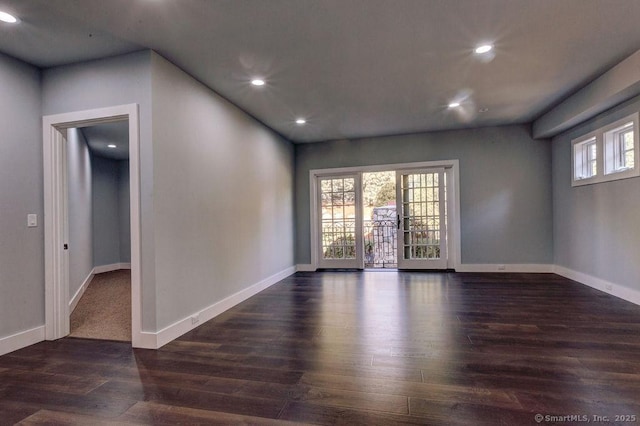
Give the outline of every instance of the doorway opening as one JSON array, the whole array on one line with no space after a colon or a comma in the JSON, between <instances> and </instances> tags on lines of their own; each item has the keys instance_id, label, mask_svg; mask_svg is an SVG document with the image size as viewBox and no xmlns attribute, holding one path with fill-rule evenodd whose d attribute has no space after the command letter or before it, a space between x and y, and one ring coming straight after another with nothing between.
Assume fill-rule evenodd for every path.
<instances>
[{"instance_id":1,"label":"doorway opening","mask_svg":"<svg viewBox=\"0 0 640 426\"><path fill-rule=\"evenodd\" d=\"M128 195L130 218L129 224L130 254L130 299L131 325L130 340L134 347L156 347L146 340L141 328L142 318L141 293L140 241L139 115L137 104L119 106L53 115L43 117L43 136L45 221L45 339L52 340L61 338L70 334L70 314L73 301L70 292L70 253L73 249L70 237L74 231L71 230L68 191L69 167L67 153L68 141L75 129L84 129L93 126L125 121L129 142L128 150L129 160L128 174L130 191ZM106 272L104 268L94 267L91 274ZM127 262L120 262L115 265L123 265Z\"/></svg>"},{"instance_id":2,"label":"doorway opening","mask_svg":"<svg viewBox=\"0 0 640 426\"><path fill-rule=\"evenodd\" d=\"M129 120L123 120L79 128L67 129L66 147L69 256L70 336L106 340L131 341L131 272L129 146Z\"/></svg>"},{"instance_id":3,"label":"doorway opening","mask_svg":"<svg viewBox=\"0 0 640 426\"><path fill-rule=\"evenodd\" d=\"M398 232L396 198L396 171L381 171L379 172L362 172L363 210L364 264L364 268L381 269L397 269L397 240Z\"/></svg>"}]
</instances>

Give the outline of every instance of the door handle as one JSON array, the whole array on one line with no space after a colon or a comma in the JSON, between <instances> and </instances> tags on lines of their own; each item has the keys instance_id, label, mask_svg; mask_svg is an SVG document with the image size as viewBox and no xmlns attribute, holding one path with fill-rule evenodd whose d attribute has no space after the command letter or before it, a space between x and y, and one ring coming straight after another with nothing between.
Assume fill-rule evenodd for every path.
<instances>
[{"instance_id":1,"label":"door handle","mask_svg":"<svg viewBox=\"0 0 640 426\"><path fill-rule=\"evenodd\" d=\"M399 231L400 227L401 221L400 219L400 215L398 213L397 218L397 228Z\"/></svg>"}]
</instances>

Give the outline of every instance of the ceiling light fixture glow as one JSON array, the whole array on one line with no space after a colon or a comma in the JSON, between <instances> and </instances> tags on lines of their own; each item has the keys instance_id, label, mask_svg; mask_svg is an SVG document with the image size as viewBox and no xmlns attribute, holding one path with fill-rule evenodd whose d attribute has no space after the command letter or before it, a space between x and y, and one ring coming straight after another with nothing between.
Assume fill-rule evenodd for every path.
<instances>
[{"instance_id":1,"label":"ceiling light fixture glow","mask_svg":"<svg viewBox=\"0 0 640 426\"><path fill-rule=\"evenodd\" d=\"M456 108L460 106L460 103L458 102L453 102L449 104L448 107L449 108L451 109Z\"/></svg>"},{"instance_id":2,"label":"ceiling light fixture glow","mask_svg":"<svg viewBox=\"0 0 640 426\"><path fill-rule=\"evenodd\" d=\"M108 144L110 145L107 145L107 147L112 149L116 148L116 145L112 144Z\"/></svg>"},{"instance_id":3,"label":"ceiling light fixture glow","mask_svg":"<svg viewBox=\"0 0 640 426\"><path fill-rule=\"evenodd\" d=\"M306 120L302 118L298 118L297 120L296 118L296 124L301 125L302 125L306 124Z\"/></svg>"},{"instance_id":4,"label":"ceiling light fixture glow","mask_svg":"<svg viewBox=\"0 0 640 426\"><path fill-rule=\"evenodd\" d=\"M6 23L17 23L18 21L18 19L12 15L8 13L1 11L0 12L0 21L2 21Z\"/></svg>"},{"instance_id":5,"label":"ceiling light fixture glow","mask_svg":"<svg viewBox=\"0 0 640 426\"><path fill-rule=\"evenodd\" d=\"M494 47L490 44L484 44L486 45L481 45L476 48L475 51L476 54L482 54L490 52L493 48Z\"/></svg>"},{"instance_id":6,"label":"ceiling light fixture glow","mask_svg":"<svg viewBox=\"0 0 640 426\"><path fill-rule=\"evenodd\" d=\"M261 86L265 85L265 81L261 79L253 79L251 82L252 85L257 86Z\"/></svg>"}]
</instances>

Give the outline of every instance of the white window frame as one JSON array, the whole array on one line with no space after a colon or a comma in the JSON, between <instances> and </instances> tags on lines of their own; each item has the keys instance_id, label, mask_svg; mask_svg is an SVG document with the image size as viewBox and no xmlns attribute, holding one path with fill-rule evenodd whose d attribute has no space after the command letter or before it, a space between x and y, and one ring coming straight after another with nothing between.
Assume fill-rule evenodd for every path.
<instances>
[{"instance_id":1,"label":"white window frame","mask_svg":"<svg viewBox=\"0 0 640 426\"><path fill-rule=\"evenodd\" d=\"M598 178L598 163L602 157L598 153L598 145L597 136L593 133L581 138L573 141L572 144L573 148L572 152L573 158L573 178L574 182L578 181L582 184L590 183ZM593 162L595 162L596 168L595 173L590 174ZM596 148L595 158L592 158L592 146Z\"/></svg>"},{"instance_id":2,"label":"white window frame","mask_svg":"<svg viewBox=\"0 0 640 426\"><path fill-rule=\"evenodd\" d=\"M603 129L603 134L604 158L605 164L604 171L605 175L611 175L615 174L621 176L635 169L636 173L632 176L637 176L638 168L635 166L638 161L638 125L637 114L618 121L610 125ZM620 137L630 130L633 131L634 145L634 167L632 168L620 164L622 139ZM625 152L623 147L623 153Z\"/></svg>"},{"instance_id":3,"label":"white window frame","mask_svg":"<svg viewBox=\"0 0 640 426\"><path fill-rule=\"evenodd\" d=\"M572 186L580 186L640 176L640 143L639 113L636 112L585 135L573 140L571 148L572 162ZM620 155L620 135L626 133L629 122L633 131L634 149L634 167L621 167L619 159ZM596 173L590 177L582 173L577 173L577 168L584 170L590 160L587 145L594 139L596 150Z\"/></svg>"}]
</instances>

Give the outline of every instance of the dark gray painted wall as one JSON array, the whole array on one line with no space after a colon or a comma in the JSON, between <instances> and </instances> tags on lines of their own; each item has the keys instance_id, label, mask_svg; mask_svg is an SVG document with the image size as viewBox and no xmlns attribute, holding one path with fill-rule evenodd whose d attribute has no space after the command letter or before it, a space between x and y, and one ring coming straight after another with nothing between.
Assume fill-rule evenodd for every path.
<instances>
[{"instance_id":1,"label":"dark gray painted wall","mask_svg":"<svg viewBox=\"0 0 640 426\"><path fill-rule=\"evenodd\" d=\"M638 224L638 212L640 212L640 177L571 188L571 140L583 135L640 110L640 97L636 97L554 138L553 139L553 206L554 228L554 259L556 264L583 273L640 291L640 263L637 258L640 253L640 228Z\"/></svg>"},{"instance_id":2,"label":"dark gray painted wall","mask_svg":"<svg viewBox=\"0 0 640 426\"><path fill-rule=\"evenodd\" d=\"M118 202L119 210L119 233L120 245L119 258L121 263L131 263L131 257L130 211L130 187L129 164L129 160L120 160L118 163L118 192L119 198Z\"/></svg>"},{"instance_id":3,"label":"dark gray painted wall","mask_svg":"<svg viewBox=\"0 0 640 426\"><path fill-rule=\"evenodd\" d=\"M0 98L0 127L3 133L0 145L0 338L43 325L44 321L44 259L42 141L40 74L37 69L0 53L0 81L2 85L2 94ZM27 228L27 215L31 213L38 214L38 228Z\"/></svg>"},{"instance_id":4,"label":"dark gray painted wall","mask_svg":"<svg viewBox=\"0 0 640 426\"><path fill-rule=\"evenodd\" d=\"M129 178L128 161L104 158L96 155L92 155L93 175L93 240L93 266L99 266L130 262L130 245Z\"/></svg>"},{"instance_id":5,"label":"dark gray painted wall","mask_svg":"<svg viewBox=\"0 0 640 426\"><path fill-rule=\"evenodd\" d=\"M296 261L300 264L310 264L309 187L309 171L313 169L458 159L460 166L460 189L461 245L462 263L547 264L552 262L553 254L551 192L551 153L549 140L532 140L527 126L505 126L453 131L296 145Z\"/></svg>"},{"instance_id":6,"label":"dark gray painted wall","mask_svg":"<svg viewBox=\"0 0 640 426\"><path fill-rule=\"evenodd\" d=\"M93 266L99 266L120 263L119 197L118 170L118 161L108 159L93 155L92 159L93 173L93 196L92 200L93 206Z\"/></svg>"},{"instance_id":7,"label":"dark gray painted wall","mask_svg":"<svg viewBox=\"0 0 640 426\"><path fill-rule=\"evenodd\" d=\"M93 258L92 201L92 159L86 141L82 132L77 129L68 129L66 150L67 154L68 207L69 259L69 295L70 301L90 273L93 267Z\"/></svg>"}]
</instances>

